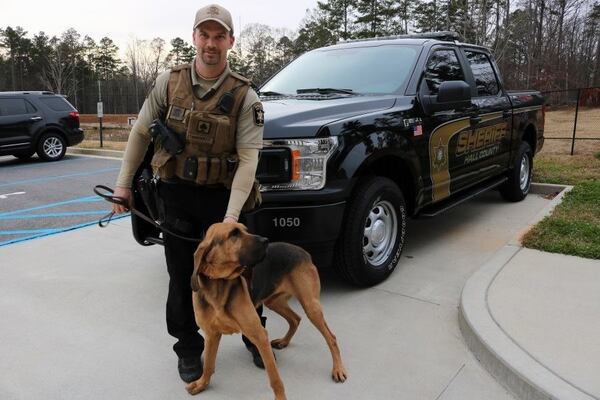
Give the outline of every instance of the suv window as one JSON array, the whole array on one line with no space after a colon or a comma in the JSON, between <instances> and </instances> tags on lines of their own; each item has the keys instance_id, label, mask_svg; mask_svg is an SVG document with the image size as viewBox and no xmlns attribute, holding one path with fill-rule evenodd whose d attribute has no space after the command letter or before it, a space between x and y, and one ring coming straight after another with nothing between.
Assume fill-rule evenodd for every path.
<instances>
[{"instance_id":1,"label":"suv window","mask_svg":"<svg viewBox=\"0 0 600 400\"><path fill-rule=\"evenodd\" d=\"M469 62L476 84L478 96L485 96L496 95L500 89L493 69L490 61L486 54L472 51L465 51L465 54Z\"/></svg>"},{"instance_id":2,"label":"suv window","mask_svg":"<svg viewBox=\"0 0 600 400\"><path fill-rule=\"evenodd\" d=\"M425 74L425 79L431 94L437 94L440 84L445 81L465 80L463 71L455 51L451 49L445 49L441 50L436 50L430 57L427 63Z\"/></svg>"},{"instance_id":3,"label":"suv window","mask_svg":"<svg viewBox=\"0 0 600 400\"><path fill-rule=\"evenodd\" d=\"M20 115L32 113L30 104L29 107L24 99L12 98L4 98L0 100L0 116Z\"/></svg>"},{"instance_id":4,"label":"suv window","mask_svg":"<svg viewBox=\"0 0 600 400\"><path fill-rule=\"evenodd\" d=\"M40 101L51 109L55 111L75 111L75 108L65 99L61 97L53 96L55 97L39 97Z\"/></svg>"}]
</instances>

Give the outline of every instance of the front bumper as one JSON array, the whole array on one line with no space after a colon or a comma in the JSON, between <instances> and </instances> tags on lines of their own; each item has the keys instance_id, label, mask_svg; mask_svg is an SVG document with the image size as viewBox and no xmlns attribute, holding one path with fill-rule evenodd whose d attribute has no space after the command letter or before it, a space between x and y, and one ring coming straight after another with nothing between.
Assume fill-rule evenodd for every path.
<instances>
[{"instance_id":1,"label":"front bumper","mask_svg":"<svg viewBox=\"0 0 600 400\"><path fill-rule=\"evenodd\" d=\"M332 254L337 240L340 234L346 205L345 200L331 203L304 205L295 205L275 204L266 202L259 208L242 216L241 222L247 225L250 232L267 237L271 242L281 241L293 243L310 252L316 260L329 260Z\"/></svg>"}]
</instances>

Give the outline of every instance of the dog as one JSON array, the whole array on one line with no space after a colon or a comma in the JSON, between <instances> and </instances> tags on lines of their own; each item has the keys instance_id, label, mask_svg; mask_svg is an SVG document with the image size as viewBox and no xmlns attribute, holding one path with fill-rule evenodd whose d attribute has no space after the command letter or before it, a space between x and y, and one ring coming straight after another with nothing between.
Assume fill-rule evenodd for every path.
<instances>
[{"instance_id":1,"label":"dog","mask_svg":"<svg viewBox=\"0 0 600 400\"><path fill-rule=\"evenodd\" d=\"M281 349L287 346L295 333L301 319L288 305L288 300L293 296L297 298L308 317L325 338L333 359L332 378L335 382L344 382L348 376L342 361L336 338L325 322L320 301L320 282L317 270L308 253L299 247L288 243L269 243L266 238L250 234L245 226L239 223L218 223L210 226L194 255L194 268L191 281L196 322L205 334L205 351L203 375L185 388L191 394L196 394L206 389L214 372L216 355L220 339L223 334L243 333L259 350L276 400L286 400L284 386L279 374L271 347ZM269 346L267 330L261 325L256 309L261 303L280 315L289 323L289 329L283 338L272 340Z\"/></svg>"}]
</instances>

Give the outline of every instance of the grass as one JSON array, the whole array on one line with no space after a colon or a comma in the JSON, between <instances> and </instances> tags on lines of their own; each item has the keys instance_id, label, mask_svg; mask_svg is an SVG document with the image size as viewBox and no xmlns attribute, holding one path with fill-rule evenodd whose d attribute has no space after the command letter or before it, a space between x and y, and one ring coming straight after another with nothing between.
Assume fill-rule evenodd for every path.
<instances>
[{"instance_id":1,"label":"grass","mask_svg":"<svg viewBox=\"0 0 600 400\"><path fill-rule=\"evenodd\" d=\"M600 152L593 155L568 155L546 154L542 153L535 158L534 181L541 182L574 185L573 190L566 194L561 204L556 207L552 215L545 218L523 237L523 246L546 251L596 259L600 259Z\"/></svg>"}]
</instances>

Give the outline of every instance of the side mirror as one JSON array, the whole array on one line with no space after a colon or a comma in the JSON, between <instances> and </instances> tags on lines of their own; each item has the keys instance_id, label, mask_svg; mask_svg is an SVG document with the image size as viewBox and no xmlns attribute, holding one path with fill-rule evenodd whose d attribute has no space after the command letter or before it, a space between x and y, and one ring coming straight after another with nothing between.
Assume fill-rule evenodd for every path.
<instances>
[{"instance_id":1,"label":"side mirror","mask_svg":"<svg viewBox=\"0 0 600 400\"><path fill-rule=\"evenodd\" d=\"M471 87L465 81L460 80L456 81L445 81L440 84L437 95L428 95L422 94L423 90L426 85L424 81L422 85L420 96L423 107L426 114L432 114L436 112L457 109L463 109L471 106Z\"/></svg>"}]
</instances>

